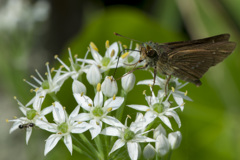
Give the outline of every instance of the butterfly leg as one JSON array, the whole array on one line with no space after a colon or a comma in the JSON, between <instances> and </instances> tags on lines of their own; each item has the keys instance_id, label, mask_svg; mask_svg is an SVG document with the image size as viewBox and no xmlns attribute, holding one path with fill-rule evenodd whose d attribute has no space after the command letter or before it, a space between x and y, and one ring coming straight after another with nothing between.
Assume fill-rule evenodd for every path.
<instances>
[{"instance_id":1,"label":"butterfly leg","mask_svg":"<svg viewBox=\"0 0 240 160\"><path fill-rule=\"evenodd\" d=\"M168 85L171 78L171 75L169 75L166 82L165 87L165 97L167 95L168 89Z\"/></svg>"}]
</instances>

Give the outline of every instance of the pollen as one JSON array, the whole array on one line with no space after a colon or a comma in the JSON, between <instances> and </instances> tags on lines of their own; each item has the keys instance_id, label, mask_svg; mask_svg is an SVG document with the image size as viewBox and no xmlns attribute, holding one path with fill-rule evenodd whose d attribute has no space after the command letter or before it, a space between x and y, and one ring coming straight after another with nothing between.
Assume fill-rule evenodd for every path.
<instances>
[{"instance_id":1,"label":"pollen","mask_svg":"<svg viewBox=\"0 0 240 160\"><path fill-rule=\"evenodd\" d=\"M146 90L144 90L143 93L143 95L146 95Z\"/></svg>"},{"instance_id":2,"label":"pollen","mask_svg":"<svg viewBox=\"0 0 240 160\"><path fill-rule=\"evenodd\" d=\"M77 58L78 56L78 54L76 54L75 53L74 58Z\"/></svg>"},{"instance_id":3,"label":"pollen","mask_svg":"<svg viewBox=\"0 0 240 160\"><path fill-rule=\"evenodd\" d=\"M46 71L45 73L46 77L48 74Z\"/></svg>"},{"instance_id":4,"label":"pollen","mask_svg":"<svg viewBox=\"0 0 240 160\"><path fill-rule=\"evenodd\" d=\"M93 104L89 103L88 106L92 107L92 105Z\"/></svg>"},{"instance_id":5,"label":"pollen","mask_svg":"<svg viewBox=\"0 0 240 160\"><path fill-rule=\"evenodd\" d=\"M63 110L66 110L66 108L67 107L63 106Z\"/></svg>"},{"instance_id":6,"label":"pollen","mask_svg":"<svg viewBox=\"0 0 240 160\"><path fill-rule=\"evenodd\" d=\"M61 69L65 67L63 66L62 64L60 67Z\"/></svg>"},{"instance_id":7,"label":"pollen","mask_svg":"<svg viewBox=\"0 0 240 160\"><path fill-rule=\"evenodd\" d=\"M7 124L9 121L8 119L5 120Z\"/></svg>"},{"instance_id":8,"label":"pollen","mask_svg":"<svg viewBox=\"0 0 240 160\"><path fill-rule=\"evenodd\" d=\"M83 123L79 121L78 124L79 124Z\"/></svg>"},{"instance_id":9,"label":"pollen","mask_svg":"<svg viewBox=\"0 0 240 160\"><path fill-rule=\"evenodd\" d=\"M56 68L51 68L51 74L55 69Z\"/></svg>"},{"instance_id":10,"label":"pollen","mask_svg":"<svg viewBox=\"0 0 240 160\"><path fill-rule=\"evenodd\" d=\"M129 115L126 116L130 119L131 119L131 116Z\"/></svg>"},{"instance_id":11,"label":"pollen","mask_svg":"<svg viewBox=\"0 0 240 160\"><path fill-rule=\"evenodd\" d=\"M39 96L39 98L44 98L44 96Z\"/></svg>"},{"instance_id":12,"label":"pollen","mask_svg":"<svg viewBox=\"0 0 240 160\"><path fill-rule=\"evenodd\" d=\"M82 97L84 93L83 91L80 96Z\"/></svg>"},{"instance_id":13,"label":"pollen","mask_svg":"<svg viewBox=\"0 0 240 160\"><path fill-rule=\"evenodd\" d=\"M17 116L12 117L15 119L17 119Z\"/></svg>"},{"instance_id":14,"label":"pollen","mask_svg":"<svg viewBox=\"0 0 240 160\"><path fill-rule=\"evenodd\" d=\"M98 48L96 46L93 42L90 42L90 47L96 51L98 52Z\"/></svg>"},{"instance_id":15,"label":"pollen","mask_svg":"<svg viewBox=\"0 0 240 160\"><path fill-rule=\"evenodd\" d=\"M112 107L111 107L106 110L109 112L113 111L112 110Z\"/></svg>"},{"instance_id":16,"label":"pollen","mask_svg":"<svg viewBox=\"0 0 240 160\"><path fill-rule=\"evenodd\" d=\"M184 95L187 96L188 92L187 89Z\"/></svg>"},{"instance_id":17,"label":"pollen","mask_svg":"<svg viewBox=\"0 0 240 160\"><path fill-rule=\"evenodd\" d=\"M97 85L97 92L100 92L101 90L101 84L99 82Z\"/></svg>"},{"instance_id":18,"label":"pollen","mask_svg":"<svg viewBox=\"0 0 240 160\"><path fill-rule=\"evenodd\" d=\"M37 88L33 91L37 92L39 89L40 88Z\"/></svg>"},{"instance_id":19,"label":"pollen","mask_svg":"<svg viewBox=\"0 0 240 160\"><path fill-rule=\"evenodd\" d=\"M116 95L114 93L113 100L117 99L116 98Z\"/></svg>"},{"instance_id":20,"label":"pollen","mask_svg":"<svg viewBox=\"0 0 240 160\"><path fill-rule=\"evenodd\" d=\"M171 87L173 93L175 90L175 88L173 87Z\"/></svg>"},{"instance_id":21,"label":"pollen","mask_svg":"<svg viewBox=\"0 0 240 160\"><path fill-rule=\"evenodd\" d=\"M108 47L109 49L109 41L108 39L105 43L106 50Z\"/></svg>"},{"instance_id":22,"label":"pollen","mask_svg":"<svg viewBox=\"0 0 240 160\"><path fill-rule=\"evenodd\" d=\"M186 105L185 104L184 101L181 105L182 106Z\"/></svg>"},{"instance_id":23,"label":"pollen","mask_svg":"<svg viewBox=\"0 0 240 160\"><path fill-rule=\"evenodd\" d=\"M148 111L150 111L150 109L145 110Z\"/></svg>"},{"instance_id":24,"label":"pollen","mask_svg":"<svg viewBox=\"0 0 240 160\"><path fill-rule=\"evenodd\" d=\"M55 103L52 103L53 107L55 107Z\"/></svg>"},{"instance_id":25,"label":"pollen","mask_svg":"<svg viewBox=\"0 0 240 160\"><path fill-rule=\"evenodd\" d=\"M15 101L17 98L15 95L14 97Z\"/></svg>"},{"instance_id":26,"label":"pollen","mask_svg":"<svg viewBox=\"0 0 240 160\"><path fill-rule=\"evenodd\" d=\"M147 85L152 88L152 85L150 84Z\"/></svg>"},{"instance_id":27,"label":"pollen","mask_svg":"<svg viewBox=\"0 0 240 160\"><path fill-rule=\"evenodd\" d=\"M26 82L26 79L23 79L24 82Z\"/></svg>"},{"instance_id":28,"label":"pollen","mask_svg":"<svg viewBox=\"0 0 240 160\"><path fill-rule=\"evenodd\" d=\"M123 48L126 48L124 49L128 48L127 45L123 45Z\"/></svg>"},{"instance_id":29,"label":"pollen","mask_svg":"<svg viewBox=\"0 0 240 160\"><path fill-rule=\"evenodd\" d=\"M112 58L115 54L115 50L112 50L110 55Z\"/></svg>"},{"instance_id":30,"label":"pollen","mask_svg":"<svg viewBox=\"0 0 240 160\"><path fill-rule=\"evenodd\" d=\"M58 55L55 55L54 58L57 59L58 57Z\"/></svg>"},{"instance_id":31,"label":"pollen","mask_svg":"<svg viewBox=\"0 0 240 160\"><path fill-rule=\"evenodd\" d=\"M99 125L99 122L96 122L97 125Z\"/></svg>"},{"instance_id":32,"label":"pollen","mask_svg":"<svg viewBox=\"0 0 240 160\"><path fill-rule=\"evenodd\" d=\"M127 52L122 55L121 56L122 59L126 58L129 54L129 52Z\"/></svg>"},{"instance_id":33,"label":"pollen","mask_svg":"<svg viewBox=\"0 0 240 160\"><path fill-rule=\"evenodd\" d=\"M46 62L45 65L49 65L49 62Z\"/></svg>"}]
</instances>

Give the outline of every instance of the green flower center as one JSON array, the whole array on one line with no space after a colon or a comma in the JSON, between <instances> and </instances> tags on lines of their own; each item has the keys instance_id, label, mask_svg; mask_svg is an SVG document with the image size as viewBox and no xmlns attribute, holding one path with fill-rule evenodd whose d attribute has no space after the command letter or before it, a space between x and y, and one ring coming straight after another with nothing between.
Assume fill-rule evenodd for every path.
<instances>
[{"instance_id":1,"label":"green flower center","mask_svg":"<svg viewBox=\"0 0 240 160\"><path fill-rule=\"evenodd\" d=\"M102 116L104 112L103 113L102 107L95 107L92 112L93 115L97 117L101 117Z\"/></svg>"},{"instance_id":2,"label":"green flower center","mask_svg":"<svg viewBox=\"0 0 240 160\"><path fill-rule=\"evenodd\" d=\"M79 64L74 63L71 67L71 71L75 71L73 70L78 71L81 69L81 68Z\"/></svg>"},{"instance_id":3,"label":"green flower center","mask_svg":"<svg viewBox=\"0 0 240 160\"><path fill-rule=\"evenodd\" d=\"M42 83L42 88L45 89L49 89L50 88L49 84L47 80L44 80Z\"/></svg>"},{"instance_id":4,"label":"green flower center","mask_svg":"<svg viewBox=\"0 0 240 160\"><path fill-rule=\"evenodd\" d=\"M102 60L102 65L106 67L107 65L108 67L108 63L109 64L111 59L108 57L104 57Z\"/></svg>"},{"instance_id":5,"label":"green flower center","mask_svg":"<svg viewBox=\"0 0 240 160\"><path fill-rule=\"evenodd\" d=\"M133 62L134 58L133 56L128 56L127 59L128 57L127 61L128 59L128 63L129 63Z\"/></svg>"},{"instance_id":6,"label":"green flower center","mask_svg":"<svg viewBox=\"0 0 240 160\"><path fill-rule=\"evenodd\" d=\"M134 132L129 129L126 129L124 133L124 138L127 142L128 141L134 138L135 134Z\"/></svg>"},{"instance_id":7,"label":"green flower center","mask_svg":"<svg viewBox=\"0 0 240 160\"><path fill-rule=\"evenodd\" d=\"M65 122L61 123L58 127L58 130L63 133L67 133L68 129L68 124Z\"/></svg>"},{"instance_id":8,"label":"green flower center","mask_svg":"<svg viewBox=\"0 0 240 160\"><path fill-rule=\"evenodd\" d=\"M27 111L27 117L26 115L27 119L31 120L36 116L37 112L36 110L32 109Z\"/></svg>"},{"instance_id":9,"label":"green flower center","mask_svg":"<svg viewBox=\"0 0 240 160\"><path fill-rule=\"evenodd\" d=\"M153 110L157 112L158 113L162 113L164 109L164 105L161 103L155 103L153 106Z\"/></svg>"}]
</instances>

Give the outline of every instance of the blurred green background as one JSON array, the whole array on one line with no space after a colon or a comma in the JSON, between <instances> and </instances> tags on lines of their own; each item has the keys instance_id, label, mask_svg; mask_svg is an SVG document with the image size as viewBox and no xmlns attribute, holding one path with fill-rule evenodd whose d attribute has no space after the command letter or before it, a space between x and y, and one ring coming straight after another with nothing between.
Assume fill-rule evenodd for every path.
<instances>
[{"instance_id":1,"label":"blurred green background","mask_svg":"<svg viewBox=\"0 0 240 160\"><path fill-rule=\"evenodd\" d=\"M0 7L0 111L0 142L1 147L0 154L0 159L8 160L17 159L31 160L74 159L85 159L75 151L72 157L62 142L44 158L43 153L45 143L44 141L49 135L39 129L34 130L28 146L25 143L25 131L16 131L10 135L8 134L11 123L5 123L6 118L10 119L14 116L20 117L21 113L12 97L16 95L24 105L34 96L29 92L30 87L22 81L23 77L30 80L29 76L34 73L35 68L44 74L46 70L44 65L48 60L51 66L60 66L52 57L57 53L67 61L67 47L71 47L72 53L77 54L82 58L86 52L88 46L91 41L97 45L101 53L105 54L105 41L109 39L110 43L118 40L129 46L129 40L114 36L113 31L144 42L149 40L161 43L201 38L224 33L231 33L231 40L238 43L240 39L240 1L236 0L136 0L129 1L125 0L54 0L46 1L36 0L32 1L22 0L0 0ZM214 159L223 160L235 160L240 159L240 80L239 45L236 49L224 62L209 70L202 79L203 86L199 87L190 84L183 89L188 90L188 96L192 98L194 102L187 102L183 113L179 113L183 124L180 130L183 136L182 144L172 155L172 160L210 160ZM77 102L72 102L71 81L67 81L59 95L64 97L63 104L74 107ZM139 102L140 96L143 100L142 92L143 86L138 86L130 93L126 104L143 103L146 101ZM135 71L137 81L151 77L143 76L144 71ZM89 96L93 98L93 93L88 92ZM128 114L132 114L130 108ZM118 76L122 75L121 71Z\"/></svg>"}]
</instances>

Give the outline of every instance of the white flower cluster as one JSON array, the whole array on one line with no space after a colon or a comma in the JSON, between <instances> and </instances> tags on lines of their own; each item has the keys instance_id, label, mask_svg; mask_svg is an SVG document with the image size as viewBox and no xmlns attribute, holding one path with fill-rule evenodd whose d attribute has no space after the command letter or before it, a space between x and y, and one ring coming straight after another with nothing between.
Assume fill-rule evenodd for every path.
<instances>
[{"instance_id":1,"label":"white flower cluster","mask_svg":"<svg viewBox=\"0 0 240 160\"><path fill-rule=\"evenodd\" d=\"M121 88L118 87L115 79L111 76L107 76L110 69L114 69L117 67L124 67L127 71L131 70L132 64L137 64L141 53L134 51L139 49L138 44L133 51L125 52L126 47L120 43L115 42L109 46L109 41L106 41L106 50L104 58L99 54L98 49L95 44L91 42L85 58L81 59L76 56L73 58L69 48L69 55L70 65L68 65L56 56L54 57L61 63L61 67L57 70L48 68L50 64L46 63L47 69L45 80L36 69L38 77L30 76L35 80L37 85L25 80L30 85L34 88L35 96L24 106L18 99L19 108L25 116L7 121L14 122L10 130L10 133L17 129L26 129L26 144L28 142L34 127L38 127L52 133L46 141L44 154L46 154L54 148L61 138L70 152L77 147L72 140L73 139L79 143L85 142L77 150L93 159L115 159L117 156L117 150L126 145L130 159L135 160L142 156L147 159L151 159L155 157L164 156L171 150L176 149L180 144L182 136L179 131L167 133L163 126L167 126L169 130L173 130L170 119L173 118L176 122L179 128L181 127L181 121L176 111L178 108L183 112L184 104L184 99L191 100L184 92L178 91L187 84L182 85L178 80L173 78L168 85L169 91L167 95L164 91L166 80L156 77L156 85L161 86L156 97L151 86L154 79L137 82L140 84L150 85L151 96L148 96L144 93L147 105L126 105L126 97L128 92L132 90L135 84L135 76L133 73L127 74L121 79ZM78 104L69 115L56 94L61 88L64 82L72 77L72 88L73 96ZM129 124L127 123L130 116L127 117L124 124L120 121L126 106L142 112L136 112L136 117L135 121ZM93 99L86 95L88 90L80 80L84 74L89 83L94 87L95 95ZM51 106L43 108L42 105L47 95L51 96L53 100ZM82 133L88 131L89 129L91 136L94 141L89 140ZM49 122L45 115L51 113L53 118L53 122ZM103 140L98 137L103 136L104 142L107 146L105 151L101 145ZM139 143L147 143L144 148L142 153ZM90 51L94 59L86 59ZM79 134L81 139L79 142L76 137L75 139L74 134ZM119 60L117 55L120 52L123 53ZM117 96L119 88L123 95ZM170 98L174 99L176 103L170 101ZM84 110L80 112L80 107ZM132 42L129 47L132 48ZM112 149L107 150L110 146Z\"/></svg>"}]
</instances>

